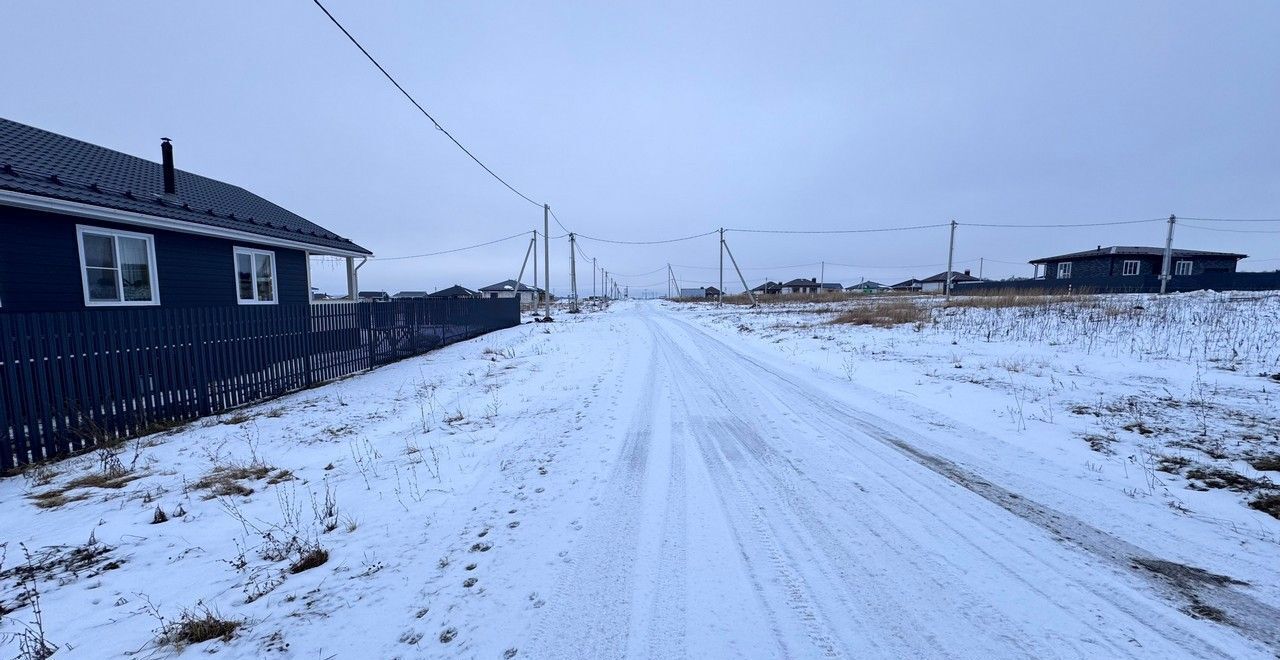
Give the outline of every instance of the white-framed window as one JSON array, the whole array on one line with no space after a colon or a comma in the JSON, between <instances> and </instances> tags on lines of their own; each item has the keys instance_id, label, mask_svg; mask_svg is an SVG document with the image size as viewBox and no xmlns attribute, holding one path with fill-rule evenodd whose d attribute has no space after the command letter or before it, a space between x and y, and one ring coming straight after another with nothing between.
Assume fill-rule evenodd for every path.
<instances>
[{"instance_id":1,"label":"white-framed window","mask_svg":"<svg viewBox=\"0 0 1280 660\"><path fill-rule=\"evenodd\" d=\"M276 304L278 299L275 257L275 252L248 248L235 247L233 251L236 285L237 299L240 304Z\"/></svg>"},{"instance_id":2,"label":"white-framed window","mask_svg":"<svg viewBox=\"0 0 1280 660\"><path fill-rule=\"evenodd\" d=\"M1140 271L1140 260L1126 260L1123 262L1122 275L1126 276L1138 275Z\"/></svg>"},{"instance_id":3,"label":"white-framed window","mask_svg":"<svg viewBox=\"0 0 1280 660\"><path fill-rule=\"evenodd\" d=\"M129 306L156 305L160 302L153 235L81 225L76 226L81 266L85 306Z\"/></svg>"},{"instance_id":4,"label":"white-framed window","mask_svg":"<svg viewBox=\"0 0 1280 660\"><path fill-rule=\"evenodd\" d=\"M1175 262L1175 275L1191 275L1193 271L1193 261L1189 260L1180 260Z\"/></svg>"},{"instance_id":5,"label":"white-framed window","mask_svg":"<svg viewBox=\"0 0 1280 660\"><path fill-rule=\"evenodd\" d=\"M1072 262L1063 262L1058 264L1057 269L1057 279L1070 279L1072 271Z\"/></svg>"}]
</instances>

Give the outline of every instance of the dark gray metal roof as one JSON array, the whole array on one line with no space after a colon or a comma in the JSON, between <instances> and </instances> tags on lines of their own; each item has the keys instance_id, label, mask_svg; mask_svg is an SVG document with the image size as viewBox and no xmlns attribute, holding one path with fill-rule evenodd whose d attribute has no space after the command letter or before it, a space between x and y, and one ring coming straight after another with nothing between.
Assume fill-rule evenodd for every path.
<instances>
[{"instance_id":1,"label":"dark gray metal roof","mask_svg":"<svg viewBox=\"0 0 1280 660\"><path fill-rule=\"evenodd\" d=\"M951 271L951 280L953 283L958 282L973 282L980 281L980 279L965 273L955 271ZM947 278L947 272L937 274L919 281L919 282L924 283L945 282Z\"/></svg>"},{"instance_id":2,"label":"dark gray metal roof","mask_svg":"<svg viewBox=\"0 0 1280 660\"><path fill-rule=\"evenodd\" d=\"M0 189L192 223L217 228L235 230L322 247L366 254L370 251L242 188L178 169L176 173L176 194L165 197L161 164L9 120L0 118Z\"/></svg>"},{"instance_id":3,"label":"dark gray metal roof","mask_svg":"<svg viewBox=\"0 0 1280 660\"><path fill-rule=\"evenodd\" d=\"M459 297L476 296L479 292L467 288L460 285L454 285L446 288L429 294L429 296L434 298L439 297Z\"/></svg>"},{"instance_id":4,"label":"dark gray metal roof","mask_svg":"<svg viewBox=\"0 0 1280 660\"><path fill-rule=\"evenodd\" d=\"M480 291L487 292L493 292L514 291L516 286L515 280L510 279L481 288ZM544 291L540 288L535 289L521 282L519 291L524 292Z\"/></svg>"},{"instance_id":5,"label":"dark gray metal roof","mask_svg":"<svg viewBox=\"0 0 1280 660\"><path fill-rule=\"evenodd\" d=\"M1028 263L1035 264L1064 260L1111 256L1163 256L1164 249L1157 247L1133 246L1112 246L1032 260ZM1175 249L1171 251L1174 257L1213 257L1242 259L1248 256L1243 254L1181 249Z\"/></svg>"}]
</instances>

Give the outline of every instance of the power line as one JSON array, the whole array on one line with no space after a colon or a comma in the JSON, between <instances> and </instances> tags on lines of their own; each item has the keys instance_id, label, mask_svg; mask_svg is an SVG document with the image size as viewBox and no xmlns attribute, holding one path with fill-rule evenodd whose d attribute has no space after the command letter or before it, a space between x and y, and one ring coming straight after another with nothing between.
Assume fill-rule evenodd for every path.
<instances>
[{"instance_id":1,"label":"power line","mask_svg":"<svg viewBox=\"0 0 1280 660\"><path fill-rule=\"evenodd\" d=\"M370 260L384 261L410 259L436 256L458 252L487 246L521 237L528 237L528 232L523 231L510 236L472 245L446 250L428 253L390 257L374 257Z\"/></svg>"},{"instance_id":2,"label":"power line","mask_svg":"<svg viewBox=\"0 0 1280 660\"><path fill-rule=\"evenodd\" d=\"M1219 232L1230 233L1259 234L1272 234L1270 235L1280 234L1280 229L1264 230L1231 229L1227 228L1211 227L1182 222L1177 224L1183 227L1187 227L1199 230Z\"/></svg>"},{"instance_id":3,"label":"power line","mask_svg":"<svg viewBox=\"0 0 1280 660\"><path fill-rule=\"evenodd\" d=\"M913 265L878 265L856 264L849 264L827 261L826 264L831 265L852 268L877 269L885 270L940 267L946 267L946 263L917 264ZM951 263L955 264L960 264L973 263L980 260L977 258L966 260L956 260Z\"/></svg>"},{"instance_id":4,"label":"power line","mask_svg":"<svg viewBox=\"0 0 1280 660\"><path fill-rule=\"evenodd\" d=\"M782 270L796 268L818 266L821 262L810 262L812 263L775 266L749 267L740 268L740 270ZM673 268L708 270L719 270L719 266L703 266L689 265L672 264Z\"/></svg>"},{"instance_id":5,"label":"power line","mask_svg":"<svg viewBox=\"0 0 1280 660\"><path fill-rule=\"evenodd\" d=\"M319 0L313 0L314 4L320 8L324 13L385 77L440 131L445 135L462 151L494 178L511 191L528 202L539 207L543 206L520 191L494 172L460 142L433 117L359 42L334 16Z\"/></svg>"},{"instance_id":6,"label":"power line","mask_svg":"<svg viewBox=\"0 0 1280 660\"><path fill-rule=\"evenodd\" d=\"M598 238L577 233L574 235L578 238L605 243L632 245L649 245L673 243L690 240L716 234L719 230L714 230L704 233L672 239L645 241L633 241L617 240Z\"/></svg>"},{"instance_id":7,"label":"power line","mask_svg":"<svg viewBox=\"0 0 1280 660\"><path fill-rule=\"evenodd\" d=\"M947 227L950 223L931 224L899 227L839 230L792 230L768 229L725 228L725 232L755 233L762 234L847 234L904 231L930 228Z\"/></svg>"},{"instance_id":8,"label":"power line","mask_svg":"<svg viewBox=\"0 0 1280 660\"><path fill-rule=\"evenodd\" d=\"M1121 221L1113 221L1089 223L1060 223L1038 224L1012 224L990 223L957 223L961 226L999 228L1062 228L1128 225L1167 221L1167 218L1154 218L1150 219Z\"/></svg>"},{"instance_id":9,"label":"power line","mask_svg":"<svg viewBox=\"0 0 1280 660\"><path fill-rule=\"evenodd\" d=\"M551 216L564 232L570 233L570 231L560 220L556 214L554 210L549 207L548 208Z\"/></svg>"},{"instance_id":10,"label":"power line","mask_svg":"<svg viewBox=\"0 0 1280 660\"><path fill-rule=\"evenodd\" d=\"M632 274L610 273L610 275L621 278L642 277L667 270L667 266L662 266L662 267L642 273L636 274Z\"/></svg>"},{"instance_id":11,"label":"power line","mask_svg":"<svg viewBox=\"0 0 1280 660\"><path fill-rule=\"evenodd\" d=\"M1246 219L1236 218L1209 218L1191 217L1181 218L1181 217L1177 220L1188 220L1214 222L1280 222L1280 218L1267 219L1255 218Z\"/></svg>"}]
</instances>

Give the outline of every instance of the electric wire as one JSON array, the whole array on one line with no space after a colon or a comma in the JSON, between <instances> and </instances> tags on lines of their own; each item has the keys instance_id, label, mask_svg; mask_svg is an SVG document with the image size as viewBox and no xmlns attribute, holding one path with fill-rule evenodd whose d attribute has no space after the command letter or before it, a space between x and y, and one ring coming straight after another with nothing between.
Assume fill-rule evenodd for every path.
<instances>
[{"instance_id":1,"label":"electric wire","mask_svg":"<svg viewBox=\"0 0 1280 660\"><path fill-rule=\"evenodd\" d=\"M1062 228L1130 225L1157 222L1166 222L1168 218L1151 218L1151 219L1081 223L1063 223L1029 224L983 223L972 223L966 222L958 223L958 226L997 228Z\"/></svg>"},{"instance_id":2,"label":"electric wire","mask_svg":"<svg viewBox=\"0 0 1280 660\"><path fill-rule=\"evenodd\" d=\"M528 233L523 231L517 234L489 241L457 248L428 253L390 257L371 257L370 261L386 261L410 259L443 255L488 246L521 237L526 236Z\"/></svg>"},{"instance_id":3,"label":"electric wire","mask_svg":"<svg viewBox=\"0 0 1280 660\"><path fill-rule=\"evenodd\" d=\"M667 266L664 265L651 271L635 274L630 274L610 273L611 276L621 278L644 277L659 272L667 270Z\"/></svg>"},{"instance_id":4,"label":"electric wire","mask_svg":"<svg viewBox=\"0 0 1280 660\"><path fill-rule=\"evenodd\" d=\"M1235 229L1203 226L1190 223L1178 222L1179 226L1198 230L1229 233L1254 234L1269 234L1273 235L1280 234L1280 229L1261 230L1239 229Z\"/></svg>"},{"instance_id":5,"label":"electric wire","mask_svg":"<svg viewBox=\"0 0 1280 660\"><path fill-rule=\"evenodd\" d=\"M447 130L403 87L336 18L319 0L313 0L314 4L322 10L332 23L340 29L343 33L388 80L441 132L447 137L462 151L491 176L512 192L531 204L539 207L544 206L523 193L497 174L469 150Z\"/></svg>"},{"instance_id":6,"label":"electric wire","mask_svg":"<svg viewBox=\"0 0 1280 660\"><path fill-rule=\"evenodd\" d=\"M1273 218L1269 219L1263 218L1218 218L1184 217L1178 217L1177 220L1186 220L1212 222L1280 222L1280 218Z\"/></svg>"},{"instance_id":7,"label":"electric wire","mask_svg":"<svg viewBox=\"0 0 1280 660\"><path fill-rule=\"evenodd\" d=\"M871 228L865 229L831 230L793 230L771 229L729 228L725 228L724 231L731 232L765 234L848 234L905 231L931 228L948 227L950 223L929 224L900 227Z\"/></svg>"},{"instance_id":8,"label":"electric wire","mask_svg":"<svg viewBox=\"0 0 1280 660\"><path fill-rule=\"evenodd\" d=\"M651 245L672 243L690 240L707 236L718 233L718 230L711 231L694 235L671 239L644 241L630 241L599 238L577 233L574 235L578 238L605 243L631 245Z\"/></svg>"}]
</instances>

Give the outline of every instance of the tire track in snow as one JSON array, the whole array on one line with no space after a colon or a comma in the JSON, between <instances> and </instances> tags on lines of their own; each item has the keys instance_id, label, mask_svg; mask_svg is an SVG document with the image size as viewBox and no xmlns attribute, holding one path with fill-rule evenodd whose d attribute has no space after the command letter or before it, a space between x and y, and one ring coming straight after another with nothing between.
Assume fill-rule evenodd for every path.
<instances>
[{"instance_id":1,"label":"tire track in snow","mask_svg":"<svg viewBox=\"0 0 1280 660\"><path fill-rule=\"evenodd\" d=\"M690 423L700 457L715 486L719 506L730 521L734 540L753 577L753 588L774 619L774 635L784 655L812 656L815 650L825 657L841 656L830 616L821 609L813 595L816 586L796 569L795 554L804 546L793 541L786 550L780 538L784 535L794 536L794 530L781 530L775 523L774 516L763 515L764 503L752 493L734 467L740 466L744 457L732 446L719 441L723 435L694 402L700 398L694 388L683 382L690 369L677 367L677 360L684 365L695 364L687 354L673 355L678 352L661 330L654 329L647 319L658 347L672 373L673 401ZM764 584L780 583L793 621L784 621L772 604ZM795 648L787 639L788 622L803 628L812 647L807 651ZM809 556L804 558L809 566L822 566ZM769 579L761 580L761 573L766 573ZM760 566L762 558L769 566Z\"/></svg>"},{"instance_id":2,"label":"tire track in snow","mask_svg":"<svg viewBox=\"0 0 1280 660\"><path fill-rule=\"evenodd\" d=\"M652 411L658 396L656 360L651 358L644 367L646 374L618 458L610 473L605 493L575 551L566 558L572 568L563 572L554 598L548 602L540 620L528 656L536 658L608 658L623 657L628 646L635 578L635 567L641 514L641 496L647 473L653 434Z\"/></svg>"},{"instance_id":3,"label":"tire track in snow","mask_svg":"<svg viewBox=\"0 0 1280 660\"><path fill-rule=\"evenodd\" d=\"M910 442L913 433L863 411L856 410L718 341L703 330L681 320L667 317L669 321L681 327L702 351L719 355L725 363L747 365L764 374L781 402L792 396L806 403L804 411L822 419L825 425L838 432L842 427L873 439L903 456L1009 512L1048 531L1052 537L1069 546L1073 546L1107 562L1124 573L1141 578L1166 598L1189 609L1207 607L1221 611L1225 623L1275 651L1280 650L1280 610L1238 590L1239 584L1229 578L1165 560L1138 546L1108 534L1074 517L1029 500L996 485L955 463L920 449ZM1203 655L1218 655L1222 653L1188 634L1180 635L1180 641ZM1125 603L1113 602L1119 609L1130 610ZM1139 621L1144 613L1130 612Z\"/></svg>"}]
</instances>

